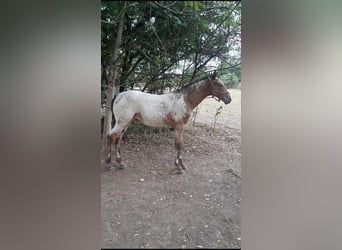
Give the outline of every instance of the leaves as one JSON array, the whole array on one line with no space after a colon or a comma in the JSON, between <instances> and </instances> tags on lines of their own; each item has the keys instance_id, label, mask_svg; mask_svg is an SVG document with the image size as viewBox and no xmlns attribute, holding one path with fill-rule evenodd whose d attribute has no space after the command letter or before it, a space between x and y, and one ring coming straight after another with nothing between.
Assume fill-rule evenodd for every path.
<instances>
[{"instance_id":1,"label":"leaves","mask_svg":"<svg viewBox=\"0 0 342 250\"><path fill-rule=\"evenodd\" d=\"M184 5L185 7L189 6L189 7L194 9L195 11L199 11L201 7L202 8L206 7L200 2L198 1L184 1Z\"/></svg>"},{"instance_id":2,"label":"leaves","mask_svg":"<svg viewBox=\"0 0 342 250\"><path fill-rule=\"evenodd\" d=\"M137 1L133 2L117 1L102 1L101 6L101 20L106 21L101 23L101 60L103 75L102 85L106 86L106 71L110 63L111 53L115 38L117 26L115 22L124 8L125 8L123 37L118 59L118 77L120 85L120 91L128 89L139 88L150 92L161 93L172 90L188 81L193 77L201 75L212 69L209 65L212 60L217 58L219 61L236 62L241 58L232 56L232 51L239 47L241 30L240 25L240 3L236 2L222 1L176 1L172 2L154 1Z\"/></svg>"},{"instance_id":3,"label":"leaves","mask_svg":"<svg viewBox=\"0 0 342 250\"><path fill-rule=\"evenodd\" d=\"M217 116L221 114L222 113L222 109L223 109L222 105L216 109L215 117L216 116Z\"/></svg>"}]
</instances>

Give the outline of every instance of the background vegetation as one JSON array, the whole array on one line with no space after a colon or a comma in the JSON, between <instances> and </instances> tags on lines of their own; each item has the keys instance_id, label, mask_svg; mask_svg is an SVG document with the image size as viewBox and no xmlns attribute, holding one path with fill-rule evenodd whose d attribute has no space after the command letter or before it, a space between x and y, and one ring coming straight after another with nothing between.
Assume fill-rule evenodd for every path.
<instances>
[{"instance_id":1,"label":"background vegetation","mask_svg":"<svg viewBox=\"0 0 342 250\"><path fill-rule=\"evenodd\" d=\"M219 69L220 77L228 87L238 86L241 78L240 70L241 62L240 44L241 40L241 3L236 1L101 1L101 61L102 79L101 83L102 93L101 104L105 111L110 110L110 101L115 93L133 89L139 89L146 92L159 94L171 91L183 85L190 80L203 75L215 69ZM111 121L104 121L108 128Z\"/></svg>"}]
</instances>

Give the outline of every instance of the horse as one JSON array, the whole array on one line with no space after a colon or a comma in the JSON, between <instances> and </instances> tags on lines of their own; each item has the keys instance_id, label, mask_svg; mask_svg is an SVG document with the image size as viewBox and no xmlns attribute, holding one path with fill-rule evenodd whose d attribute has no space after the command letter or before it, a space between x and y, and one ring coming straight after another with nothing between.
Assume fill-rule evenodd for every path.
<instances>
[{"instance_id":1,"label":"horse","mask_svg":"<svg viewBox=\"0 0 342 250\"><path fill-rule=\"evenodd\" d=\"M159 95L146 93L139 91L132 90L119 93L112 101L112 113L115 120L115 125L107 136L106 157L106 163L111 163L111 147L114 142L116 155L116 160L119 165L118 169L125 169L126 167L121 158L120 145L121 139L128 128L133 121L138 121L145 125L153 127L163 127L168 126L173 128L175 137L175 162L177 173L181 174L186 168L181 155L181 150L183 146L183 131L184 125L188 122L192 112L202 101L205 98L210 95L218 98L218 101L222 100L226 104L231 103L231 96L218 76L218 74L215 70L212 75L201 78L190 82L184 86L170 93Z\"/></svg>"}]
</instances>

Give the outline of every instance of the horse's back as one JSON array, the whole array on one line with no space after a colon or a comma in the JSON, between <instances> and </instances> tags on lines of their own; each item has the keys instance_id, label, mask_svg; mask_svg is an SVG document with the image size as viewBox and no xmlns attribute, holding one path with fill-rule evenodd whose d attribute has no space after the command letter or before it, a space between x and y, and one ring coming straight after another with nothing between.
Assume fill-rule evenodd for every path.
<instances>
[{"instance_id":1,"label":"horse's back","mask_svg":"<svg viewBox=\"0 0 342 250\"><path fill-rule=\"evenodd\" d=\"M167 94L159 95L146 93L132 90L133 91L129 91L121 92L116 98L113 105L113 109L115 116L124 117L125 120L131 119L135 115L139 115L141 118L141 122L146 125L159 127L160 126L165 126L164 122L168 113L171 113L174 109L176 107L181 105L183 108L183 104L178 104L180 98L176 98L178 94L171 93Z\"/></svg>"},{"instance_id":2,"label":"horse's back","mask_svg":"<svg viewBox=\"0 0 342 250\"><path fill-rule=\"evenodd\" d=\"M114 102L113 106L118 106L128 105L132 107L138 107L149 106L153 105L158 104L164 100L166 100L167 93L166 95L161 95L151 94L139 91L133 90L129 90L131 91L126 91L119 93Z\"/></svg>"}]
</instances>

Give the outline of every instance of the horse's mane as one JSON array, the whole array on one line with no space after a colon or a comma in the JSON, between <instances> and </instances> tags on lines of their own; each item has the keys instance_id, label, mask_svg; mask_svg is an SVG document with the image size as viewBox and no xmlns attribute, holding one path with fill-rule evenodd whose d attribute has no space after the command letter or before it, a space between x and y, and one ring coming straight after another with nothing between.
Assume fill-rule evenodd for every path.
<instances>
[{"instance_id":1,"label":"horse's mane","mask_svg":"<svg viewBox=\"0 0 342 250\"><path fill-rule=\"evenodd\" d=\"M191 86L195 84L196 84L196 83L209 78L211 76L203 76L205 77L195 79L187 83L183 86L177 89L175 92L180 92L185 89L186 89Z\"/></svg>"}]
</instances>

